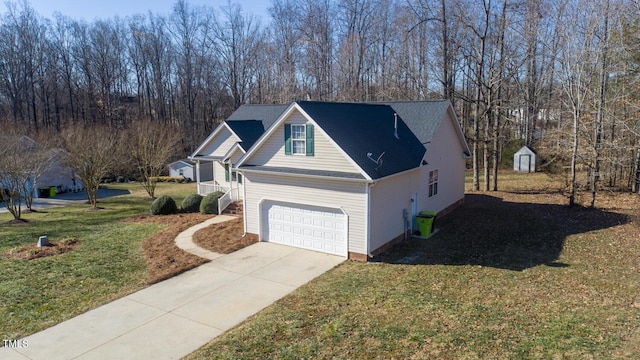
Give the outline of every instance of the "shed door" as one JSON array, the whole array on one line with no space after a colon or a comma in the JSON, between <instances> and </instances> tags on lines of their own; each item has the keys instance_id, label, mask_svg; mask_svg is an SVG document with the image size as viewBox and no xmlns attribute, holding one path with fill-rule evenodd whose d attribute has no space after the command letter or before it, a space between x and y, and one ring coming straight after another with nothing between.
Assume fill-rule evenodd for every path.
<instances>
[{"instance_id":1,"label":"shed door","mask_svg":"<svg viewBox=\"0 0 640 360\"><path fill-rule=\"evenodd\" d=\"M519 158L519 171L523 171L530 172L531 155L527 154L521 154Z\"/></svg>"},{"instance_id":2,"label":"shed door","mask_svg":"<svg viewBox=\"0 0 640 360\"><path fill-rule=\"evenodd\" d=\"M262 206L261 214L262 218L261 240L322 252L343 256L347 256L347 216L339 209L271 201L266 201Z\"/></svg>"}]
</instances>

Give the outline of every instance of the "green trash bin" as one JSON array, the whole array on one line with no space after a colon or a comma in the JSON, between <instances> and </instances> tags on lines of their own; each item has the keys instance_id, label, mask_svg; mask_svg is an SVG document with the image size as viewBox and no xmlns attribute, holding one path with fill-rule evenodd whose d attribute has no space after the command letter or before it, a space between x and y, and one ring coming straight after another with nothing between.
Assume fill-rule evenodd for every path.
<instances>
[{"instance_id":1,"label":"green trash bin","mask_svg":"<svg viewBox=\"0 0 640 360\"><path fill-rule=\"evenodd\" d=\"M437 213L438 212L432 211L421 211L416 217L417 224L419 233L421 237L426 237L430 236L433 230L433 226Z\"/></svg>"},{"instance_id":2,"label":"green trash bin","mask_svg":"<svg viewBox=\"0 0 640 360\"><path fill-rule=\"evenodd\" d=\"M56 187L50 187L49 190L49 197L55 197L56 193Z\"/></svg>"}]
</instances>

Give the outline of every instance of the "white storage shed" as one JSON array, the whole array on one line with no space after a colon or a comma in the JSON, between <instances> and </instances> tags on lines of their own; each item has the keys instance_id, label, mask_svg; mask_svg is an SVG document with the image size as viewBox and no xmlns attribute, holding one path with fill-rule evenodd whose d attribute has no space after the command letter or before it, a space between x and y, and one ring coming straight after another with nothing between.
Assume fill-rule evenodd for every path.
<instances>
[{"instance_id":1,"label":"white storage shed","mask_svg":"<svg viewBox=\"0 0 640 360\"><path fill-rule=\"evenodd\" d=\"M514 154L514 171L519 172L536 172L536 154L531 149L526 146L525 145Z\"/></svg>"}]
</instances>

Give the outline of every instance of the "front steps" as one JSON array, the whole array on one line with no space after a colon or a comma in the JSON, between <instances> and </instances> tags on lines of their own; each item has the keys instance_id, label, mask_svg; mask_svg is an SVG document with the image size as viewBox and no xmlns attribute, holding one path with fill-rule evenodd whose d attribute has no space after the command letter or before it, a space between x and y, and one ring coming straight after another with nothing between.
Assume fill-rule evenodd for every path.
<instances>
[{"instance_id":1,"label":"front steps","mask_svg":"<svg viewBox=\"0 0 640 360\"><path fill-rule=\"evenodd\" d=\"M222 213L222 214L235 216L242 217L243 215L243 205L242 201L238 201L230 204L227 207Z\"/></svg>"}]
</instances>

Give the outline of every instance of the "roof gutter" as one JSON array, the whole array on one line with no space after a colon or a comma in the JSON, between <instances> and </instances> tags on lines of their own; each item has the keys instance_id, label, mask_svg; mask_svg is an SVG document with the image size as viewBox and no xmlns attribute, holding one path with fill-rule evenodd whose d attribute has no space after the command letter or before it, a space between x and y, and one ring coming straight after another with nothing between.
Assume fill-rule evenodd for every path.
<instances>
[{"instance_id":1,"label":"roof gutter","mask_svg":"<svg viewBox=\"0 0 640 360\"><path fill-rule=\"evenodd\" d=\"M345 182L360 183L373 184L377 182L377 180L360 179L340 177L305 174L290 173L270 171L250 169L244 167L236 168L231 169L233 170L247 173L251 173L281 176L295 177L311 179L328 180L341 181Z\"/></svg>"},{"instance_id":2,"label":"roof gutter","mask_svg":"<svg viewBox=\"0 0 640 360\"><path fill-rule=\"evenodd\" d=\"M202 156L188 156L187 159L194 161L202 160L213 161L222 161L223 159L224 158L220 157Z\"/></svg>"}]
</instances>

